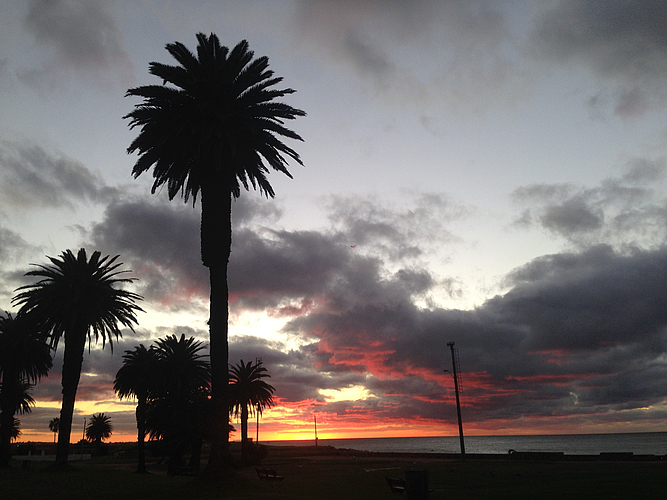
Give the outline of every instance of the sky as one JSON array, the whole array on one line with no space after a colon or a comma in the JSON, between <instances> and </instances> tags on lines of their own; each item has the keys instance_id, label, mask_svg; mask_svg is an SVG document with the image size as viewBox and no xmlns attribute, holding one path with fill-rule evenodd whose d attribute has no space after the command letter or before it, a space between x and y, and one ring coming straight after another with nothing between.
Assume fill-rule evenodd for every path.
<instances>
[{"instance_id":1,"label":"sky","mask_svg":"<svg viewBox=\"0 0 667 500\"><path fill-rule=\"evenodd\" d=\"M320 439L457 435L450 341L460 354L462 418L466 435L489 435L667 431L667 12L662 1L343 0L209 1L5 0L0 6L0 310L14 312L11 299L29 270L68 249L117 255L137 279L131 289L145 297L135 333L124 329L122 339L86 351L74 418L73 439L94 412L111 416L116 442L136 439L133 401L118 401L111 387L124 351L172 334L208 341L208 275L200 260L199 207L151 190L151 174L131 178L135 157L125 152L135 135L124 118L139 101L124 94L131 87L160 83L147 72L150 61L175 64L164 45L178 40L194 51L197 33L216 33L227 47L247 38L256 56L267 56L283 87L297 90L284 101L308 114L288 124L305 140L287 142L300 153L304 166L289 164L293 180L278 172L268 176L277 196L269 200L251 189L233 203L233 243L230 264L230 364L261 358L275 388L276 406L262 415L259 440L312 439L315 416ZM52 440L47 423L59 414L62 342L50 374L34 388L35 409L21 418L24 440Z\"/></svg>"}]
</instances>

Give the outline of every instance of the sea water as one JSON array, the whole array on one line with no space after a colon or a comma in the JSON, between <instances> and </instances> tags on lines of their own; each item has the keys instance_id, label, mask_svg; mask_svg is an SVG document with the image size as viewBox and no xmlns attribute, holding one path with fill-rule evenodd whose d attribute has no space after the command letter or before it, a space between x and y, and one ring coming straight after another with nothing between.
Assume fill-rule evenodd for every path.
<instances>
[{"instance_id":1,"label":"sea water","mask_svg":"<svg viewBox=\"0 0 667 500\"><path fill-rule=\"evenodd\" d=\"M596 455L602 453L614 453L631 452L637 455L667 455L667 432L657 433L590 434L548 435L496 436L464 436L466 453L483 454L507 454L511 449L520 452L562 452L568 455ZM427 453L460 453L460 441L458 436L440 437L380 438L358 439L319 439L318 445L346 449L377 452ZM313 440L306 441L274 441L263 443L269 445L308 446L315 445Z\"/></svg>"}]
</instances>

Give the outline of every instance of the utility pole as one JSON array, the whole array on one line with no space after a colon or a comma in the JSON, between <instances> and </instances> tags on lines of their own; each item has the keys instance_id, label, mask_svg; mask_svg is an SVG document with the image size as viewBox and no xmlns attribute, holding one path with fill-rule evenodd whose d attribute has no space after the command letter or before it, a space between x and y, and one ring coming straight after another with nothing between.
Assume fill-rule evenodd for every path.
<instances>
[{"instance_id":1,"label":"utility pole","mask_svg":"<svg viewBox=\"0 0 667 500\"><path fill-rule=\"evenodd\" d=\"M314 419L315 437L315 445L317 448L318 444L317 428L317 424L316 415L314 415Z\"/></svg>"},{"instance_id":2,"label":"utility pole","mask_svg":"<svg viewBox=\"0 0 667 500\"><path fill-rule=\"evenodd\" d=\"M454 380L457 410L459 432L461 453L462 459L465 459L465 450L463 430L461 413L459 392L458 373L460 369L458 354L458 350L454 348L454 342L448 342L447 344L451 350L453 370L453 376Z\"/></svg>"}]
</instances>

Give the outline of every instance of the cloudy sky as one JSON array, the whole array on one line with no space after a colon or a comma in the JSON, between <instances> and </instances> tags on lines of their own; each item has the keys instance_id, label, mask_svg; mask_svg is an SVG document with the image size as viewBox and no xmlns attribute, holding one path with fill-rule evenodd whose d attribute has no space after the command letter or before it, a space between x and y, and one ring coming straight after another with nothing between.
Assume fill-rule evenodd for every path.
<instances>
[{"instance_id":1,"label":"cloudy sky","mask_svg":"<svg viewBox=\"0 0 667 500\"><path fill-rule=\"evenodd\" d=\"M131 440L135 434L133 402L118 402L110 388L124 350L175 333L207 340L208 275L199 258L199 207L150 193L151 176L130 177L135 158L125 152L135 134L123 118L138 101L123 96L130 86L158 83L147 71L149 62L174 63L163 46L178 40L194 50L196 32L215 33L230 47L244 38L296 92L286 101L309 114L290 124L305 140L294 144L306 166L291 165L292 179L277 173L269 177L278 196L269 201L255 191L245 192L233 207L234 234L230 273L230 361L262 359L276 389L278 406L264 415L260 439L311 438L315 414L320 438L392 436L453 435L457 429L449 341L454 341L460 353L464 428L467 434L504 434L665 431L667 419L667 160L667 11L660 0L605 2L574 0L554 2L462 0L143 1L7 0L0 7L0 310L13 311L11 299L26 271L69 248L117 254L138 279L134 290L146 297L136 333L128 332L111 349L93 346L85 358L73 433L95 411L111 415L118 440ZM23 440L51 439L47 422L59 414L61 350L51 375L35 388L36 409L23 419Z\"/></svg>"}]
</instances>

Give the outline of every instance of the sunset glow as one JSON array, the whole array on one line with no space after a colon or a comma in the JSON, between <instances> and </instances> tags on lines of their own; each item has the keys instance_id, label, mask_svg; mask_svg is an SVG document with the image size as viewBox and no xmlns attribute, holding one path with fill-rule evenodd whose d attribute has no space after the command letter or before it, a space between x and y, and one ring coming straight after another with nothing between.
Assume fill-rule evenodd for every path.
<instances>
[{"instance_id":1,"label":"sunset glow","mask_svg":"<svg viewBox=\"0 0 667 500\"><path fill-rule=\"evenodd\" d=\"M267 56L281 86L295 90L284 101L308 114L289 124L304 140L286 140L305 163L287 162L288 176L272 171L267 177L277 196L269 198L251 188L232 203L232 246L229 267L229 364L261 361L275 390L275 405L260 416L259 440L314 440L316 418L318 439L457 435L458 428L450 341L456 350L464 431L470 435L664 431L667 424L667 110L667 23L661 2L522 2L469 0L462 2L211 1L169 2L5 0L0 8L0 269L0 313L13 312L14 291L32 280L24 274L70 248L116 256L136 282L125 285L143 297L136 332L124 329L122 338L87 345L75 408L72 441L79 441L85 420L102 411L112 419L112 441L136 440L135 401L119 401L112 387L126 351L175 334L209 343L210 274L201 259L201 200L168 199L167 188L151 193L152 175L131 176L137 157L126 152L136 134L124 117L140 100L125 96L130 87L164 84L149 72L150 62L175 63L164 44L177 41L195 51L197 33L216 33L227 47L246 39L256 56ZM37 405L21 419L22 440L53 441L47 423L60 414L63 343L59 344L51 373L31 391ZM256 418L251 415L249 435L256 438Z\"/></svg>"}]
</instances>

